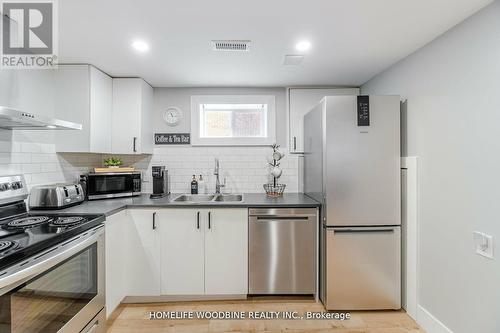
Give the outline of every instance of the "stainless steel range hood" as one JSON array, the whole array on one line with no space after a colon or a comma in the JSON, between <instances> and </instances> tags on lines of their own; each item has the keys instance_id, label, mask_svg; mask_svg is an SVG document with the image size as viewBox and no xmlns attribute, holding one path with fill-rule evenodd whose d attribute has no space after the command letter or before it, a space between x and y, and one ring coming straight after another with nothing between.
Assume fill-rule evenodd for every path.
<instances>
[{"instance_id":1,"label":"stainless steel range hood","mask_svg":"<svg viewBox=\"0 0 500 333\"><path fill-rule=\"evenodd\" d=\"M33 114L6 107L0 106L0 128L12 130L47 130L51 129L62 130L81 130L83 125L71 122Z\"/></svg>"}]
</instances>

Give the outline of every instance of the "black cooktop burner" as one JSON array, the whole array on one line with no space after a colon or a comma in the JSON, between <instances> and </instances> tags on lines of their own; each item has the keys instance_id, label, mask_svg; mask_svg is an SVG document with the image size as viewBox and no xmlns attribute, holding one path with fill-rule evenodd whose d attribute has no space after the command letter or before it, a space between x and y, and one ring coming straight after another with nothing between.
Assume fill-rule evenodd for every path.
<instances>
[{"instance_id":1,"label":"black cooktop burner","mask_svg":"<svg viewBox=\"0 0 500 333\"><path fill-rule=\"evenodd\" d=\"M17 242L13 241L5 240L1 240L0 243L0 253L2 253L14 248L17 247Z\"/></svg>"},{"instance_id":2,"label":"black cooktop burner","mask_svg":"<svg viewBox=\"0 0 500 333\"><path fill-rule=\"evenodd\" d=\"M86 218L79 216L69 216L67 217L59 217L51 222L50 223L51 226L62 227L75 226L86 222L87 220Z\"/></svg>"},{"instance_id":3,"label":"black cooktop burner","mask_svg":"<svg viewBox=\"0 0 500 333\"><path fill-rule=\"evenodd\" d=\"M50 220L50 218L46 216L30 216L28 217L27 217L15 219L7 223L4 227L7 229L19 229L30 228L41 225L45 223Z\"/></svg>"},{"instance_id":4,"label":"black cooktop burner","mask_svg":"<svg viewBox=\"0 0 500 333\"><path fill-rule=\"evenodd\" d=\"M39 215L31 214L25 211L22 215L22 209L17 209L10 219L8 214L0 220L0 270L17 262L21 261L65 240L75 236L100 224L105 220L104 215L92 215L88 214L76 215L50 214ZM7 209L0 207L0 213L2 209Z\"/></svg>"}]
</instances>

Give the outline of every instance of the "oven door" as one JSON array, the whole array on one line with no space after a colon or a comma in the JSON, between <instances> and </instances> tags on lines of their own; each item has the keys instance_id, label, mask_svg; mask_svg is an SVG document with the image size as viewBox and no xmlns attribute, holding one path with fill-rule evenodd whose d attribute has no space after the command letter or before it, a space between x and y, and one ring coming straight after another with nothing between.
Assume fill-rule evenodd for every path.
<instances>
[{"instance_id":1,"label":"oven door","mask_svg":"<svg viewBox=\"0 0 500 333\"><path fill-rule=\"evenodd\" d=\"M68 241L6 271L0 278L0 333L25 333L80 332L90 323L94 327L93 332L104 331L104 321L97 316L104 308L104 240L103 227L99 226L72 240Z\"/></svg>"},{"instance_id":2,"label":"oven door","mask_svg":"<svg viewBox=\"0 0 500 333\"><path fill-rule=\"evenodd\" d=\"M88 176L88 182L87 186L88 196L89 200L96 199L101 199L117 197L132 196L140 192L140 174L134 173L106 173L102 174L92 174Z\"/></svg>"}]
</instances>

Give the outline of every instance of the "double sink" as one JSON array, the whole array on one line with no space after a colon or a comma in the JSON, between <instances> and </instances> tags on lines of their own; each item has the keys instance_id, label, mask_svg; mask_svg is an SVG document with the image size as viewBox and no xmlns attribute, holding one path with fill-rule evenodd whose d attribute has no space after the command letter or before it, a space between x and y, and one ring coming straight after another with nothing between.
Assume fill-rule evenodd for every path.
<instances>
[{"instance_id":1,"label":"double sink","mask_svg":"<svg viewBox=\"0 0 500 333\"><path fill-rule=\"evenodd\" d=\"M212 194L208 195L202 194L182 194L175 198L172 202L185 203L206 203L229 202L243 202L243 194Z\"/></svg>"}]
</instances>

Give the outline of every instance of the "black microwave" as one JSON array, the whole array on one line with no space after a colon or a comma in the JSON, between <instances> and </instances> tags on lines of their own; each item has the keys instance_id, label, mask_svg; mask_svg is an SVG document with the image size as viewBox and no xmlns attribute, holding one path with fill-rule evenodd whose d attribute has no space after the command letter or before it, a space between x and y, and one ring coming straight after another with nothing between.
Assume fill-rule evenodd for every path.
<instances>
[{"instance_id":1,"label":"black microwave","mask_svg":"<svg viewBox=\"0 0 500 333\"><path fill-rule=\"evenodd\" d=\"M110 198L125 197L137 196L141 194L141 172L106 172L104 173L89 173L80 177L80 182L84 190L87 200L93 200Z\"/></svg>"}]
</instances>

